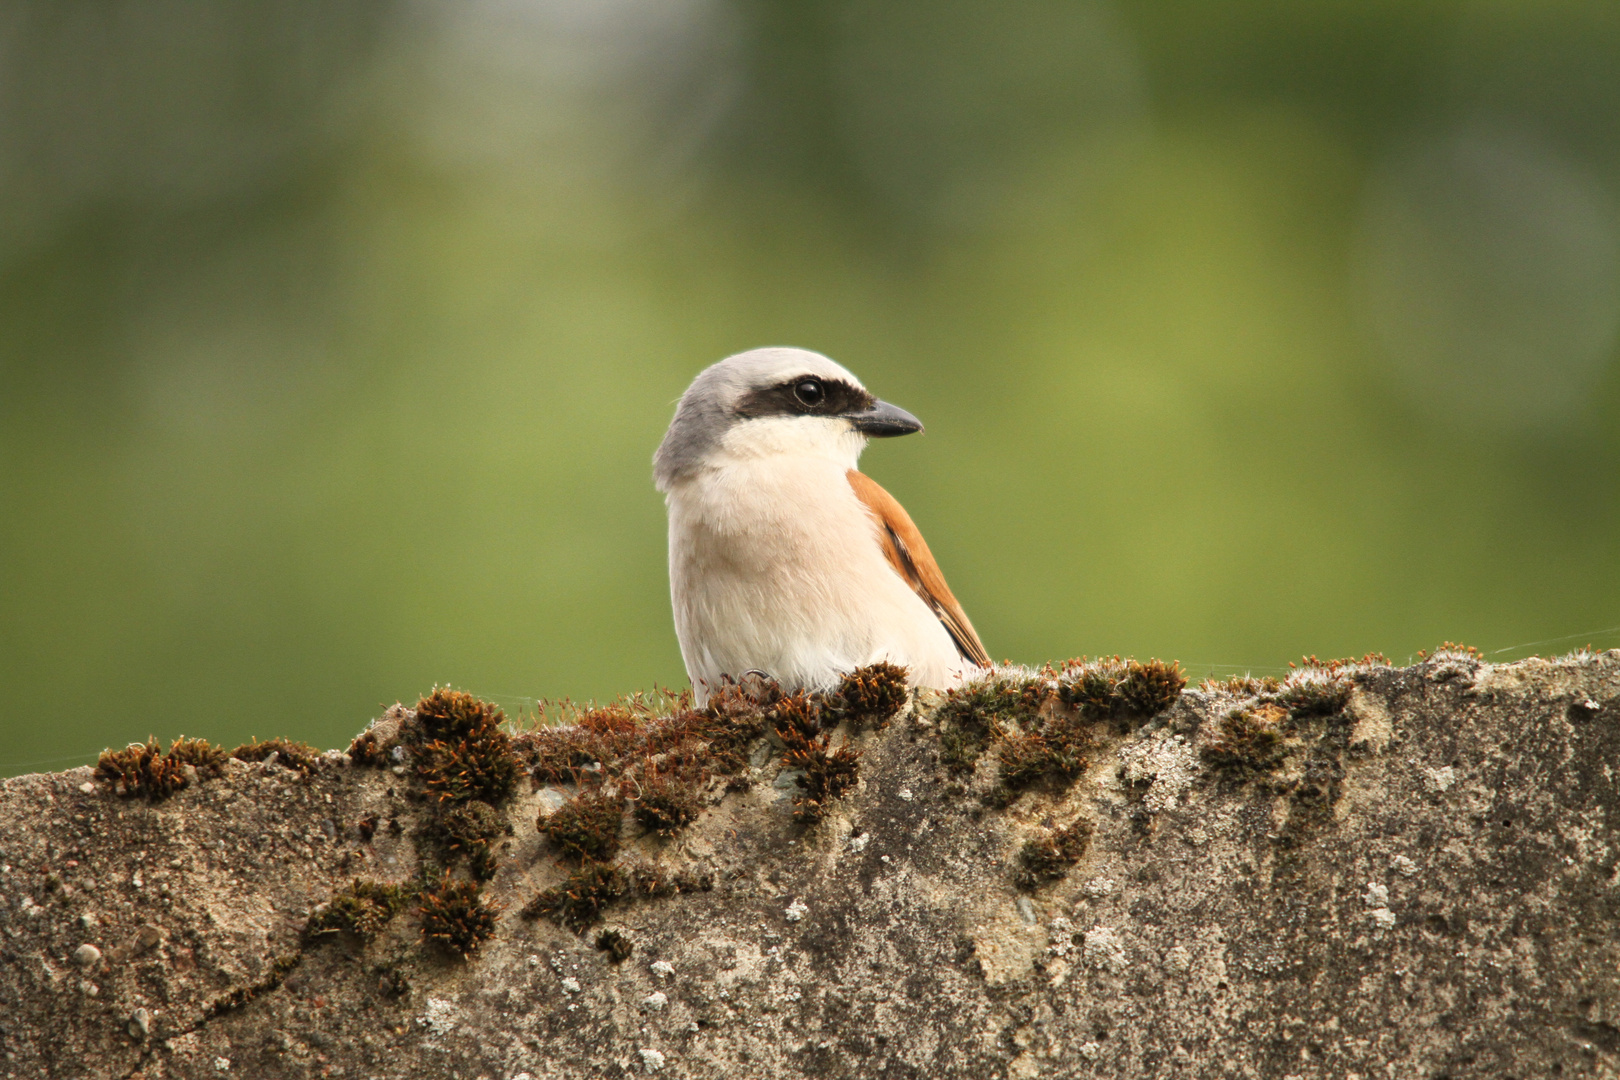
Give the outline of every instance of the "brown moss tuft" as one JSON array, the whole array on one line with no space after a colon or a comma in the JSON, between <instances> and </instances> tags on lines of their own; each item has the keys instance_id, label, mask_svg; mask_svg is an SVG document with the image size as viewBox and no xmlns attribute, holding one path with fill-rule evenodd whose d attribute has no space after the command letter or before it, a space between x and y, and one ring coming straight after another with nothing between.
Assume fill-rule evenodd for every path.
<instances>
[{"instance_id":1,"label":"brown moss tuft","mask_svg":"<svg viewBox=\"0 0 1620 1080\"><path fill-rule=\"evenodd\" d=\"M835 723L846 720L853 727L883 728L903 709L909 697L908 673L906 668L884 662L879 662L856 670L845 676L838 690L829 696L824 710L825 718Z\"/></svg>"},{"instance_id":2,"label":"brown moss tuft","mask_svg":"<svg viewBox=\"0 0 1620 1080\"><path fill-rule=\"evenodd\" d=\"M943 764L954 773L971 772L997 733L1022 727L1021 721L1034 721L1048 690L1045 678L1017 676L997 673L951 689L936 715L940 728L940 757Z\"/></svg>"},{"instance_id":3,"label":"brown moss tuft","mask_svg":"<svg viewBox=\"0 0 1620 1080\"><path fill-rule=\"evenodd\" d=\"M480 800L472 800L457 805L433 819L426 828L430 841L438 844L447 862L465 855L470 871L477 880L486 881L493 877L496 868L495 843L509 831L506 821L496 808Z\"/></svg>"},{"instance_id":4,"label":"brown moss tuft","mask_svg":"<svg viewBox=\"0 0 1620 1080\"><path fill-rule=\"evenodd\" d=\"M1352 683L1346 670L1354 661L1341 660L1322 662L1309 655L1298 665L1289 665L1296 668L1282 684L1275 698L1296 717L1333 715L1340 712L1348 705L1352 689Z\"/></svg>"},{"instance_id":5,"label":"brown moss tuft","mask_svg":"<svg viewBox=\"0 0 1620 1080\"><path fill-rule=\"evenodd\" d=\"M348 751L351 762L357 766L379 768L389 765L388 748L373 731L368 730L355 737Z\"/></svg>"},{"instance_id":6,"label":"brown moss tuft","mask_svg":"<svg viewBox=\"0 0 1620 1080\"><path fill-rule=\"evenodd\" d=\"M633 808L634 817L644 828L668 836L694 821L703 808L702 793L696 778L676 772L659 771L651 766L638 780L639 792Z\"/></svg>"},{"instance_id":7,"label":"brown moss tuft","mask_svg":"<svg viewBox=\"0 0 1620 1080\"><path fill-rule=\"evenodd\" d=\"M1001 784L1009 791L1017 791L1043 780L1072 781L1083 773L1090 764L1085 754L1094 741L1087 726L1065 715L1057 715L1044 724L1029 729L1017 728L1004 731L997 754Z\"/></svg>"},{"instance_id":8,"label":"brown moss tuft","mask_svg":"<svg viewBox=\"0 0 1620 1080\"><path fill-rule=\"evenodd\" d=\"M291 953L274 958L265 976L256 982L245 986L236 988L217 998L204 1009L204 1017L210 1019L237 1011L261 995L278 989L287 976L302 963L303 953Z\"/></svg>"},{"instance_id":9,"label":"brown moss tuft","mask_svg":"<svg viewBox=\"0 0 1620 1080\"><path fill-rule=\"evenodd\" d=\"M634 944L626 935L615 929L607 929L598 934L594 943L596 949L607 952L611 963L618 964L629 958L634 950Z\"/></svg>"},{"instance_id":10,"label":"brown moss tuft","mask_svg":"<svg viewBox=\"0 0 1620 1080\"><path fill-rule=\"evenodd\" d=\"M1170 707L1179 697L1188 682L1178 662L1172 661L1168 663L1155 658L1145 662L1127 661L1125 674L1116 688L1120 711L1128 715L1144 718L1150 718Z\"/></svg>"},{"instance_id":11,"label":"brown moss tuft","mask_svg":"<svg viewBox=\"0 0 1620 1080\"><path fill-rule=\"evenodd\" d=\"M167 757L184 765L191 765L200 772L218 776L228 756L222 747L217 747L202 739L191 739L182 736L173 742L166 753Z\"/></svg>"},{"instance_id":12,"label":"brown moss tuft","mask_svg":"<svg viewBox=\"0 0 1620 1080\"><path fill-rule=\"evenodd\" d=\"M564 855L586 861L592 860L605 861L614 857L619 849L624 800L617 788L587 791L577 796L551 814L538 819L536 828L546 833Z\"/></svg>"},{"instance_id":13,"label":"brown moss tuft","mask_svg":"<svg viewBox=\"0 0 1620 1080\"><path fill-rule=\"evenodd\" d=\"M795 729L778 730L788 748L781 759L789 767L803 770L804 775L796 781L805 794L794 801L794 819L804 825L820 820L832 799L838 798L855 785L857 780L859 752L846 745L831 751L829 734L810 737Z\"/></svg>"},{"instance_id":14,"label":"brown moss tuft","mask_svg":"<svg viewBox=\"0 0 1620 1080\"><path fill-rule=\"evenodd\" d=\"M1283 729L1288 713L1273 703L1250 710L1233 710L1221 719L1217 738L1201 750L1204 760L1216 769L1235 779L1241 779L1269 772L1278 767L1293 748Z\"/></svg>"},{"instance_id":15,"label":"brown moss tuft","mask_svg":"<svg viewBox=\"0 0 1620 1080\"><path fill-rule=\"evenodd\" d=\"M522 737L521 750L526 756L531 775L544 783L584 785L599 782L605 772L604 760L611 762L624 752L630 740L624 740L625 746L619 745L619 740L605 739L598 733L575 724L567 727L544 729Z\"/></svg>"},{"instance_id":16,"label":"brown moss tuft","mask_svg":"<svg viewBox=\"0 0 1620 1080\"><path fill-rule=\"evenodd\" d=\"M655 865L643 864L629 868L626 876L627 892L634 895L651 898L665 898L683 893L712 891L714 883L712 874L705 872L694 874L682 871L671 873Z\"/></svg>"},{"instance_id":17,"label":"brown moss tuft","mask_svg":"<svg viewBox=\"0 0 1620 1080\"><path fill-rule=\"evenodd\" d=\"M469 737L499 726L504 720L504 715L499 708L470 694L443 687L436 687L430 694L419 699L414 709L413 741L426 742L438 739L457 740Z\"/></svg>"},{"instance_id":18,"label":"brown moss tuft","mask_svg":"<svg viewBox=\"0 0 1620 1080\"><path fill-rule=\"evenodd\" d=\"M333 894L328 903L308 919L303 934L307 941L316 941L340 933L353 934L364 942L373 940L407 904L412 891L410 887L356 878L349 887Z\"/></svg>"},{"instance_id":19,"label":"brown moss tuft","mask_svg":"<svg viewBox=\"0 0 1620 1080\"><path fill-rule=\"evenodd\" d=\"M282 764L307 776L318 769L320 752L308 744L278 737L262 742L255 739L232 750L229 756L233 759L252 762L263 762L275 754Z\"/></svg>"},{"instance_id":20,"label":"brown moss tuft","mask_svg":"<svg viewBox=\"0 0 1620 1080\"><path fill-rule=\"evenodd\" d=\"M735 707L735 703L711 701L710 705L698 718L696 728L707 745L711 762L716 772L731 775L743 772L748 766L747 752L751 743L765 734L766 721L762 710Z\"/></svg>"},{"instance_id":21,"label":"brown moss tuft","mask_svg":"<svg viewBox=\"0 0 1620 1080\"><path fill-rule=\"evenodd\" d=\"M604 909L629 891L630 884L625 874L617 868L600 862L586 862L563 882L538 894L525 905L520 914L526 919L547 918L566 929L580 933L597 920Z\"/></svg>"},{"instance_id":22,"label":"brown moss tuft","mask_svg":"<svg viewBox=\"0 0 1620 1080\"><path fill-rule=\"evenodd\" d=\"M786 741L788 732L795 732L807 738L813 738L822 728L822 718L820 706L812 696L803 692L790 695L784 695L771 704L764 712L766 724L778 737Z\"/></svg>"},{"instance_id":23,"label":"brown moss tuft","mask_svg":"<svg viewBox=\"0 0 1620 1080\"><path fill-rule=\"evenodd\" d=\"M1060 879L1086 854L1094 827L1085 819L1077 819L1068 826L1054 830L1025 842L1019 853L1019 868L1014 878L1021 889L1032 890L1047 882Z\"/></svg>"},{"instance_id":24,"label":"brown moss tuft","mask_svg":"<svg viewBox=\"0 0 1620 1080\"><path fill-rule=\"evenodd\" d=\"M1199 686L1199 690L1206 693L1222 692L1236 696L1253 697L1277 693L1281 685L1279 680L1270 676L1255 677L1248 675L1234 675L1223 680L1215 679L1205 679Z\"/></svg>"},{"instance_id":25,"label":"brown moss tuft","mask_svg":"<svg viewBox=\"0 0 1620 1080\"><path fill-rule=\"evenodd\" d=\"M442 802L479 800L499 807L514 793L520 768L509 737L501 728L505 715L496 707L469 694L438 687L417 703L414 721L406 726L404 735L413 752L416 775L428 791Z\"/></svg>"},{"instance_id":26,"label":"brown moss tuft","mask_svg":"<svg viewBox=\"0 0 1620 1080\"><path fill-rule=\"evenodd\" d=\"M1060 701L1087 719L1124 721L1149 719L1173 704L1186 684L1186 678L1178 663L1151 659L1145 663L1116 656L1092 662L1083 657L1066 662L1059 676L1057 690Z\"/></svg>"},{"instance_id":27,"label":"brown moss tuft","mask_svg":"<svg viewBox=\"0 0 1620 1080\"><path fill-rule=\"evenodd\" d=\"M423 892L419 905L424 939L460 956L465 959L493 934L499 909L481 899L478 885L471 881L447 879Z\"/></svg>"},{"instance_id":28,"label":"brown moss tuft","mask_svg":"<svg viewBox=\"0 0 1620 1080\"><path fill-rule=\"evenodd\" d=\"M104 750L99 757L94 776L111 784L119 795L125 797L144 796L148 801L157 802L188 786L193 773L187 770L188 762L172 754L164 754L156 737L150 737L146 743L132 743L121 751ZM170 749L182 744L201 741L180 739Z\"/></svg>"},{"instance_id":29,"label":"brown moss tuft","mask_svg":"<svg viewBox=\"0 0 1620 1080\"><path fill-rule=\"evenodd\" d=\"M1472 646L1446 641L1434 651L1418 650L1418 656L1421 661L1427 661L1434 657L1438 657L1446 654L1479 662L1483 662L1483 655L1480 650ZM1369 658L1375 656L1387 664L1387 659L1380 654L1369 654ZM1309 660L1315 660L1312 656Z\"/></svg>"},{"instance_id":30,"label":"brown moss tuft","mask_svg":"<svg viewBox=\"0 0 1620 1080\"><path fill-rule=\"evenodd\" d=\"M765 723L762 701L773 703L782 697L771 683L769 693L751 685L726 684L704 711L690 708L689 697L664 691L650 701L639 694L607 706L585 709L571 707L560 711L560 717L570 722L549 725L521 736L519 744L534 777L544 782L594 786L639 772L654 760L671 754L703 759L703 772L732 773L746 768L745 751L749 742L763 734Z\"/></svg>"},{"instance_id":31,"label":"brown moss tuft","mask_svg":"<svg viewBox=\"0 0 1620 1080\"><path fill-rule=\"evenodd\" d=\"M1082 715L1094 719L1108 719L1114 717L1117 704L1116 690L1125 673L1125 662L1116 656L1112 660L1104 659L1093 662L1084 657L1065 662L1059 677L1057 693L1062 703Z\"/></svg>"}]
</instances>

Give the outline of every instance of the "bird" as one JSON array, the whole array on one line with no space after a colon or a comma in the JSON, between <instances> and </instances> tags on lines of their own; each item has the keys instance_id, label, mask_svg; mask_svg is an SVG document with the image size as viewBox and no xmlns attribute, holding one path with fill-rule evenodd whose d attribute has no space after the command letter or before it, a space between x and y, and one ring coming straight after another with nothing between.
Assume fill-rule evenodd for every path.
<instances>
[{"instance_id":1,"label":"bird","mask_svg":"<svg viewBox=\"0 0 1620 1080\"><path fill-rule=\"evenodd\" d=\"M911 686L950 688L991 662L981 641L908 513L889 493L855 467L867 441L924 431L911 413L874 397L852 373L824 355L800 348L770 347L738 353L700 371L681 398L654 459L654 480L667 505L671 602L682 656L699 708L728 681L762 674L789 691L830 691L848 672L880 661L906 668Z\"/></svg>"}]
</instances>

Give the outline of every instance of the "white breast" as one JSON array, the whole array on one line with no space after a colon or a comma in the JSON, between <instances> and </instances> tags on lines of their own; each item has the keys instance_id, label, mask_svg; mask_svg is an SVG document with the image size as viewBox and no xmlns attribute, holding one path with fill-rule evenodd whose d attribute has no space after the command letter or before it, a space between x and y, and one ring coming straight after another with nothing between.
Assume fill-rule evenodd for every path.
<instances>
[{"instance_id":1,"label":"white breast","mask_svg":"<svg viewBox=\"0 0 1620 1080\"><path fill-rule=\"evenodd\" d=\"M724 676L760 669L790 687L828 689L853 668L883 660L908 667L914 685L949 686L959 679L965 666L943 625L886 561L878 540L877 526L848 485L845 472L853 466L824 456L729 454L668 489L671 588L675 622L685 663L700 703Z\"/></svg>"}]
</instances>

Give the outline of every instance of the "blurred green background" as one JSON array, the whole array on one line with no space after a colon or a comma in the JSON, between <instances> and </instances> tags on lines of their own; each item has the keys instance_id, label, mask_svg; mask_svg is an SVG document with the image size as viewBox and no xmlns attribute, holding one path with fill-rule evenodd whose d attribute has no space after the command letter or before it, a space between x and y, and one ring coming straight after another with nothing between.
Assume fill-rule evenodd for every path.
<instances>
[{"instance_id":1,"label":"blurred green background","mask_svg":"<svg viewBox=\"0 0 1620 1080\"><path fill-rule=\"evenodd\" d=\"M1611 1L1515 3L1355 0L1124 3L932 0L429 0L370 3L15 0L0 16L0 766L61 768L150 733L232 742L279 734L339 747L384 705L447 682L521 709L529 697L596 697L684 679L667 605L662 508L648 463L679 393L704 364L757 344L794 344L825 351L928 423L927 436L873 445L863 465L911 509L994 655L1028 662L1112 652L1180 658L1194 675L1277 668L1303 653L1408 655L1449 638L1515 657L1525 641L1618 644L1620 507L1620 8Z\"/></svg>"}]
</instances>

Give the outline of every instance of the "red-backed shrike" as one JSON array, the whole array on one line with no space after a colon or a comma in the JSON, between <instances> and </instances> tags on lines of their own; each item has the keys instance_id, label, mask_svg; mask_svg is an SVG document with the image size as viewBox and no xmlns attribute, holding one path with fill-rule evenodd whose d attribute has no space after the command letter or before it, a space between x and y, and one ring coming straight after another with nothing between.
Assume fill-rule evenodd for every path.
<instances>
[{"instance_id":1,"label":"red-backed shrike","mask_svg":"<svg viewBox=\"0 0 1620 1080\"><path fill-rule=\"evenodd\" d=\"M913 685L947 688L974 668L990 666L989 657L910 517L895 499L855 467L868 440L922 431L922 424L906 411L874 398L848 370L818 353L792 348L765 348L734 355L702 371L683 396L654 460L657 488L665 493L669 516L669 563L675 623L687 671L700 705L725 678L761 671L788 688L827 690L856 667L884 660L908 668Z\"/></svg>"}]
</instances>

